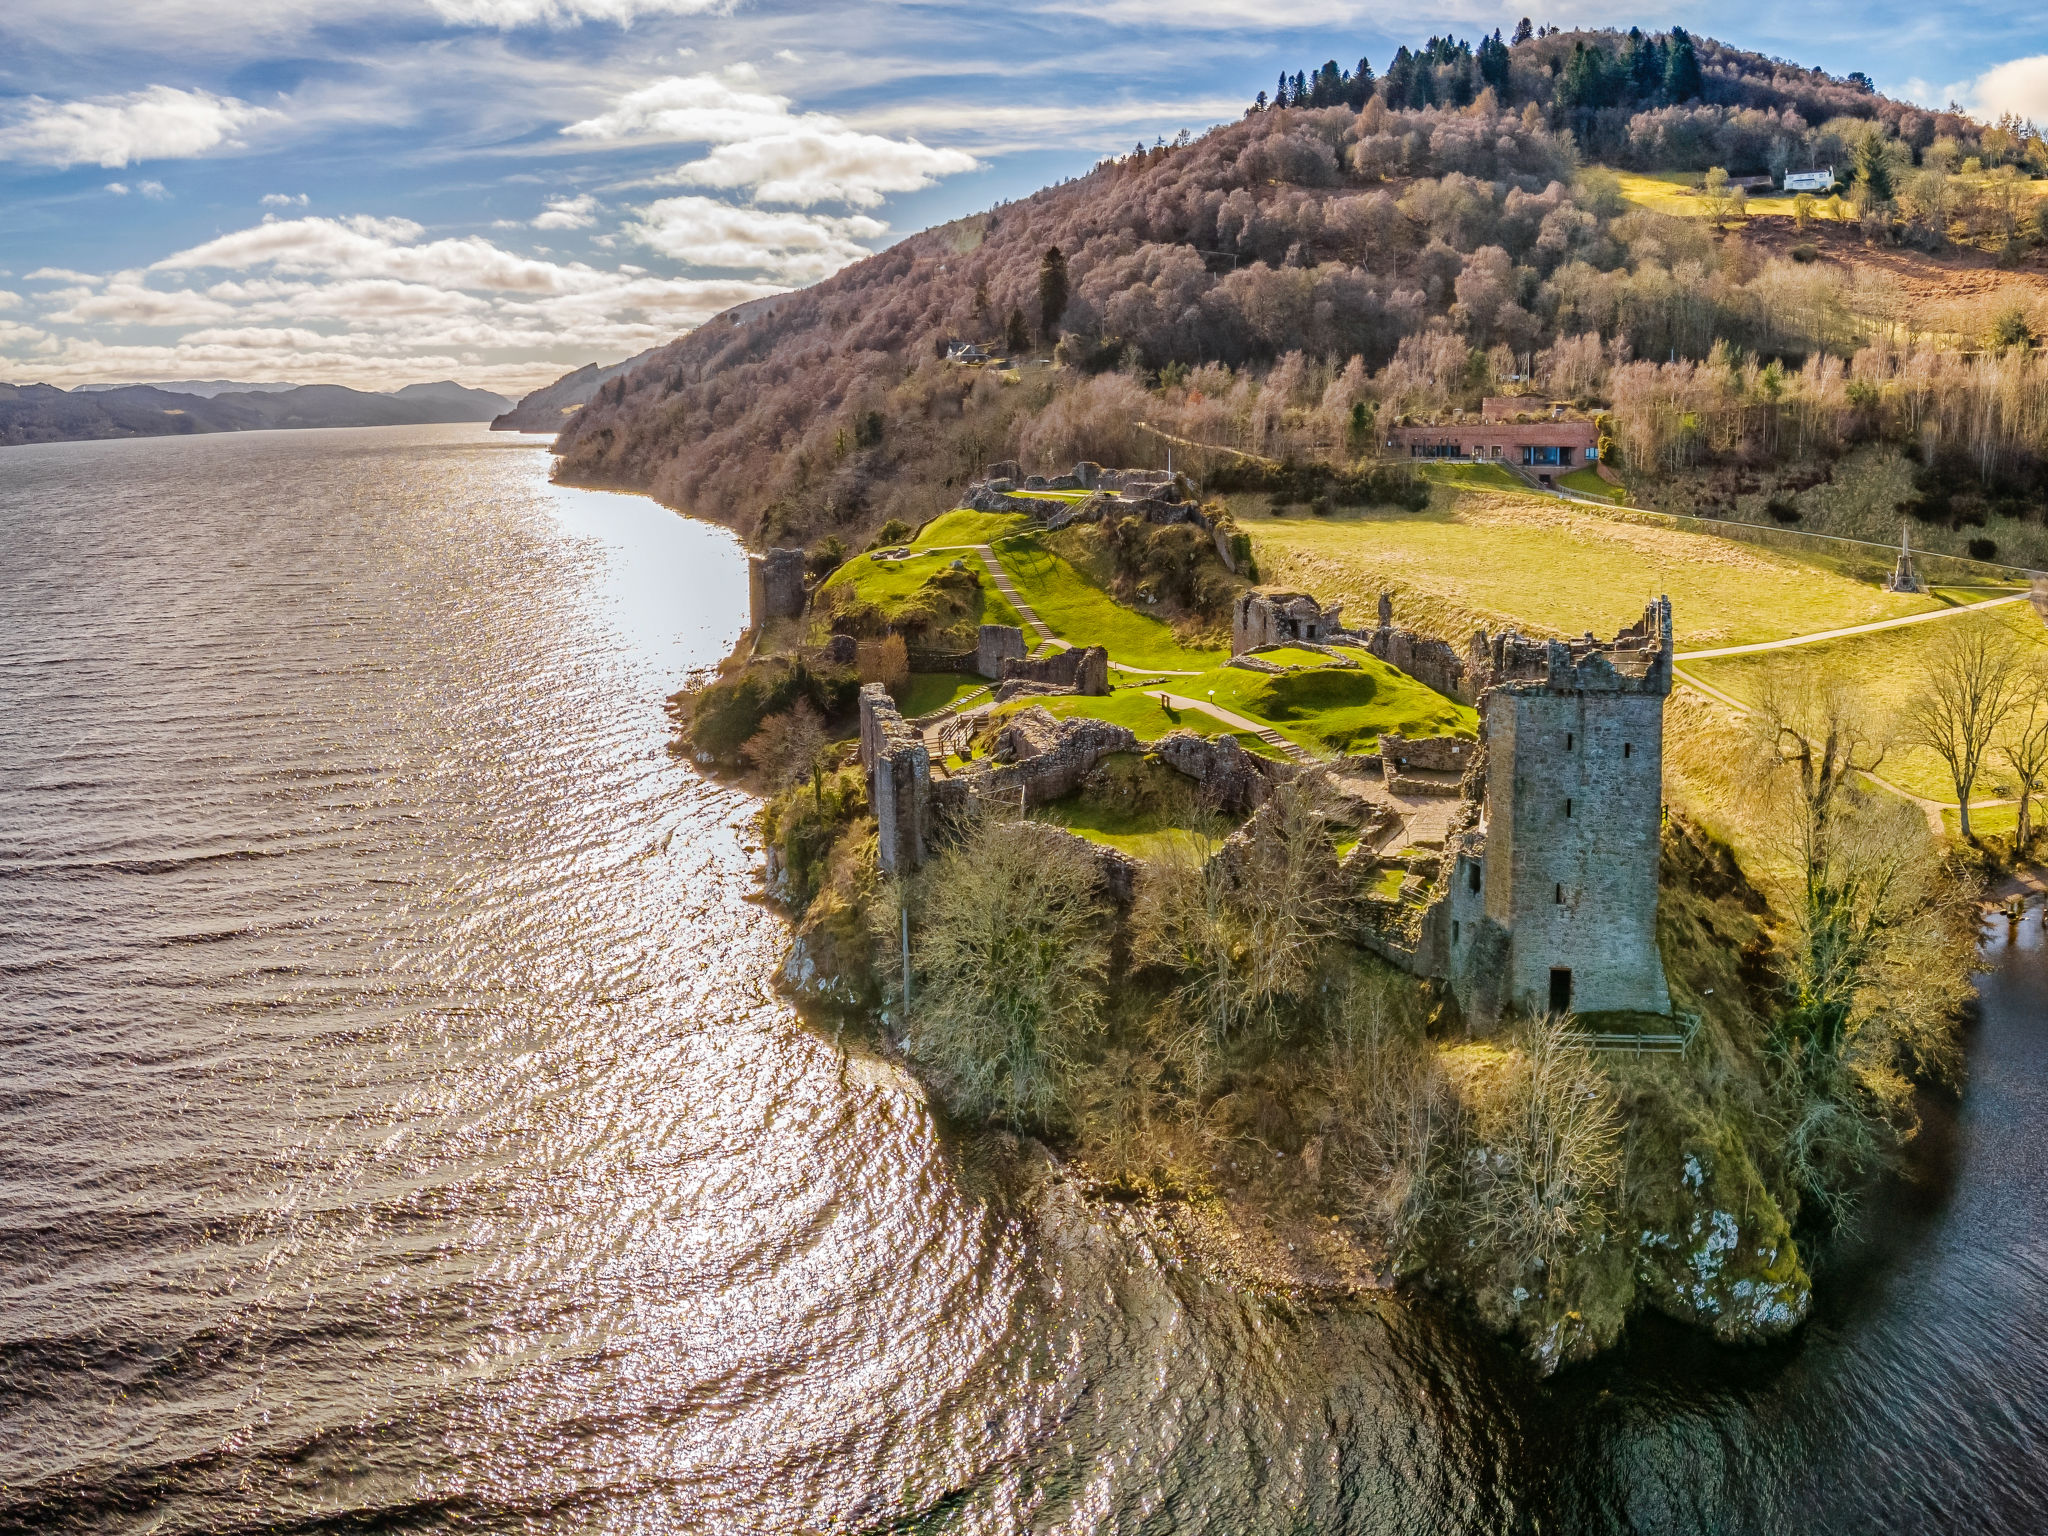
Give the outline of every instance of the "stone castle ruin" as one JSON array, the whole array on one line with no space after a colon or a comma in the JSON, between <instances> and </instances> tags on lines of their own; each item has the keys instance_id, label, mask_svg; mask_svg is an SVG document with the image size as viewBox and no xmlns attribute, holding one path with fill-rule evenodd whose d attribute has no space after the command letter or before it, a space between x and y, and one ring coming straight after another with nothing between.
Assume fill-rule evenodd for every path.
<instances>
[{"instance_id":1,"label":"stone castle ruin","mask_svg":"<svg viewBox=\"0 0 2048 1536\"><path fill-rule=\"evenodd\" d=\"M1316 765L1279 762L1249 753L1232 738L1181 731L1142 745L1128 728L1031 706L1004 723L989 757L935 766L986 717L985 711L907 722L880 684L861 689L859 746L886 875L919 869L950 822L980 805L1012 815L1069 795L1112 753L1143 751L1193 781L1201 800L1233 815L1254 815L1281 781L1312 774L1339 796L1364 797L1367 838L1343 863L1350 888L1366 868L1402 868L1399 895L1358 891L1358 941L1413 974L1445 982L1471 1028L1488 1029L1507 1012L1671 1013L1671 1002L1657 941L1664 706L1672 685L1673 631L1670 600L1661 597L1612 639L1535 640L1515 632L1475 632L1465 650L1394 622L1392 593L1381 593L1371 628L1345 628L1341 609L1301 592L1258 588L1239 597L1232 613L1233 663L1260 669L1259 650L1288 647L1363 650L1480 714L1480 739L1380 737L1375 755ZM983 626L975 650L945 660L997 682L997 697L1110 692L1108 655L1098 646L1031 654L1021 630ZM1048 483L999 463L975 492L993 508L1031 511L1043 521L1070 520L1079 502L1004 497L1009 488L1089 490L1096 517L1144 503L1186 516L1164 477L1083 466ZM776 550L752 560L756 622L803 606L801 553ZM1106 881L1126 900L1138 865L1103 849Z\"/></svg>"},{"instance_id":2,"label":"stone castle ruin","mask_svg":"<svg viewBox=\"0 0 2048 1536\"><path fill-rule=\"evenodd\" d=\"M1670 1013L1671 1003L1656 936L1661 829L1663 713L1672 682L1673 636L1670 600L1661 598L1612 640L1534 641L1513 632L1473 640L1472 670L1484 680L1480 698L1485 770L1465 825L1447 840L1441 878L1422 920L1409 968L1447 979L1469 1022L1488 1023L1505 1010Z\"/></svg>"}]
</instances>

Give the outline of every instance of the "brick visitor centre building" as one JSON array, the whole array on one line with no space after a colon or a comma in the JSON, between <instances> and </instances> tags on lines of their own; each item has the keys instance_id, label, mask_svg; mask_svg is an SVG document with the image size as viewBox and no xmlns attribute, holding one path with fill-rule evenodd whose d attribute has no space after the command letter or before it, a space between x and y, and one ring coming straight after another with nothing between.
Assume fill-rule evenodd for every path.
<instances>
[{"instance_id":1,"label":"brick visitor centre building","mask_svg":"<svg viewBox=\"0 0 2048 1536\"><path fill-rule=\"evenodd\" d=\"M1386 443L1388 450L1418 459L1486 460L1511 465L1547 485L1558 476L1598 463L1598 430L1592 419L1567 414L1567 408L1522 397L1487 397L1480 418L1461 417L1446 423L1406 425L1391 428Z\"/></svg>"}]
</instances>

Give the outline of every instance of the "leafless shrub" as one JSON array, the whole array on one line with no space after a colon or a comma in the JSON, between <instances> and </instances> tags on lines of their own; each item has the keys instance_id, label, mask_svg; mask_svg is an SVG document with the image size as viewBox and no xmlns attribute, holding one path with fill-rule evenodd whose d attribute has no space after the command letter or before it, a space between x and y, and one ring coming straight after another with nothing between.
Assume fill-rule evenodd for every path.
<instances>
[{"instance_id":1,"label":"leafless shrub","mask_svg":"<svg viewBox=\"0 0 2048 1536\"><path fill-rule=\"evenodd\" d=\"M1082 843L1034 824L985 818L970 825L959 843L932 863L923 882L927 900L915 941L916 982L910 1019L910 1050L935 1069L955 1111L1047 1128L1065 1124L1072 1112L1072 1079L1080 1050L1099 1031L1110 953L1109 912L1098 892L1095 864Z\"/></svg>"}]
</instances>

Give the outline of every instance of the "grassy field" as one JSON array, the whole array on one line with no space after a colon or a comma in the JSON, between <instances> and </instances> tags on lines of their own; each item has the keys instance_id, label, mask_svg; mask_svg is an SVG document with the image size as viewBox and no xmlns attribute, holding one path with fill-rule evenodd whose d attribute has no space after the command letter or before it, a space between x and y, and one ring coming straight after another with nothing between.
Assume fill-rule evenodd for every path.
<instances>
[{"instance_id":1,"label":"grassy field","mask_svg":"<svg viewBox=\"0 0 2048 1536\"><path fill-rule=\"evenodd\" d=\"M1033 534L1010 539L999 553L1002 563L1023 598L1056 635L1076 645L1104 645L1112 660L1131 666L1196 671L1217 665L1227 654L1219 650L1183 648L1168 623L1119 604L1107 590Z\"/></svg>"},{"instance_id":2,"label":"grassy field","mask_svg":"<svg viewBox=\"0 0 2048 1536\"><path fill-rule=\"evenodd\" d=\"M897 701L901 713L907 718L914 718L943 709L959 698L989 687L989 681L978 676L948 673L912 673Z\"/></svg>"},{"instance_id":3,"label":"grassy field","mask_svg":"<svg viewBox=\"0 0 2048 1536\"><path fill-rule=\"evenodd\" d=\"M873 603L891 619L916 603L922 588L931 577L951 565L958 555L936 552L900 560L877 561L860 554L844 563L824 582L823 594L850 588L859 598ZM975 575L981 591L980 623L1022 626L1022 617L996 587L977 558L965 561L968 570Z\"/></svg>"},{"instance_id":4,"label":"grassy field","mask_svg":"<svg viewBox=\"0 0 2048 1536\"><path fill-rule=\"evenodd\" d=\"M1755 703L1774 683L1788 688L1803 676L1846 677L1856 684L1871 711L1881 721L1896 721L1901 709L1919 686L1932 650L1953 640L1965 625L2006 632L2048 665L2048 631L2029 605L2020 602L1982 614L1778 651L1680 665L1703 682L1746 705ZM1880 770L1883 777L1917 795L1952 802L1955 795L1945 767L1930 749L1901 742L1892 746ZM1998 799L2014 792L2002 764L1995 761L1976 787L1975 796Z\"/></svg>"},{"instance_id":5,"label":"grassy field","mask_svg":"<svg viewBox=\"0 0 2048 1536\"><path fill-rule=\"evenodd\" d=\"M1602 478L1597 471L1591 468L1584 468L1559 477L1557 482L1560 487L1582 495L1595 497L1619 504L1626 496L1625 488L1614 484Z\"/></svg>"},{"instance_id":6,"label":"grassy field","mask_svg":"<svg viewBox=\"0 0 2048 1536\"><path fill-rule=\"evenodd\" d=\"M1643 605L1661 593L1672 597L1681 651L1751 643L1896 617L1938 606L1932 599L1887 593L1769 549L1590 511L1538 497L1466 493L1447 506L1420 513L1372 513L1313 519L1244 518L1266 581L1312 592L1325 601L1342 599L1354 614L1370 612L1379 590L1395 590L1397 619L1460 640L1479 624L1497 628L1515 625L1536 633L1608 635L1640 617Z\"/></svg>"},{"instance_id":7,"label":"grassy field","mask_svg":"<svg viewBox=\"0 0 2048 1536\"><path fill-rule=\"evenodd\" d=\"M1474 490L1501 490L1517 492L1529 492L1529 486L1506 467L1491 463L1424 463L1419 468L1420 477L1431 484L1449 487L1455 491Z\"/></svg>"},{"instance_id":8,"label":"grassy field","mask_svg":"<svg viewBox=\"0 0 2048 1536\"><path fill-rule=\"evenodd\" d=\"M917 549L989 543L1030 526L1032 521L1028 514L985 513L957 508L934 519L919 530L910 547Z\"/></svg>"}]
</instances>

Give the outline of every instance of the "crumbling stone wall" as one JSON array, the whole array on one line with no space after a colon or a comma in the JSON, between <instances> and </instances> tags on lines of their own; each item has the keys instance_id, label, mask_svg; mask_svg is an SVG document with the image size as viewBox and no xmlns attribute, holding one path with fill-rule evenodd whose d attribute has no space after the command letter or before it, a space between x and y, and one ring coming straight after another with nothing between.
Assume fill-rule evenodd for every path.
<instances>
[{"instance_id":1,"label":"crumbling stone wall","mask_svg":"<svg viewBox=\"0 0 2048 1536\"><path fill-rule=\"evenodd\" d=\"M870 805L878 825L878 866L886 874L914 871L924 862L931 816L931 783L929 757L922 738L904 720L883 684L871 683L861 688L859 759L868 776Z\"/></svg>"},{"instance_id":2,"label":"crumbling stone wall","mask_svg":"<svg viewBox=\"0 0 2048 1536\"><path fill-rule=\"evenodd\" d=\"M1106 755L1137 749L1136 736L1126 727L1086 718L1058 719L1036 705L1020 713L999 732L995 748L996 765L962 776L973 792L1005 804L1016 803L1021 790L1023 807L1047 804L1073 791Z\"/></svg>"},{"instance_id":3,"label":"crumbling stone wall","mask_svg":"<svg viewBox=\"0 0 2048 1536\"><path fill-rule=\"evenodd\" d=\"M992 680L1002 678L1004 661L1025 659L1028 653L1022 630L1018 626L984 625L979 628L974 670L980 676Z\"/></svg>"},{"instance_id":4,"label":"crumbling stone wall","mask_svg":"<svg viewBox=\"0 0 2048 1536\"><path fill-rule=\"evenodd\" d=\"M1176 730L1156 740L1151 750L1171 768L1196 782L1203 801L1228 814L1248 814L1269 800L1276 784L1294 778L1301 770L1299 765L1278 763L1254 755L1229 736L1206 737L1188 730Z\"/></svg>"},{"instance_id":5,"label":"crumbling stone wall","mask_svg":"<svg viewBox=\"0 0 2048 1536\"><path fill-rule=\"evenodd\" d=\"M1009 658L1001 662L1000 675L1002 680L1045 684L1089 696L1104 696L1110 693L1107 650L1100 645L1051 651L1034 658Z\"/></svg>"},{"instance_id":6,"label":"crumbling stone wall","mask_svg":"<svg viewBox=\"0 0 2048 1536\"><path fill-rule=\"evenodd\" d=\"M1232 653L1237 654L1265 647L1305 643L1326 644L1341 632L1341 604L1325 607L1309 594L1257 589L1240 594L1232 609Z\"/></svg>"},{"instance_id":7,"label":"crumbling stone wall","mask_svg":"<svg viewBox=\"0 0 2048 1536\"><path fill-rule=\"evenodd\" d=\"M748 556L751 628L758 629L771 620L800 616L804 610L806 599L804 552L800 549L777 548Z\"/></svg>"}]
</instances>

